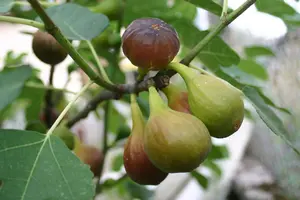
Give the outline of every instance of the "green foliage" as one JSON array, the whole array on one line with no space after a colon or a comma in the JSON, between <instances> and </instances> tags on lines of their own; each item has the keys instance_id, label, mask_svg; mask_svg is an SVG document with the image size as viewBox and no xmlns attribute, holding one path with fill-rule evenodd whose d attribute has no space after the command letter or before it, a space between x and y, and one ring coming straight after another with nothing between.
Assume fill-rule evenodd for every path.
<instances>
[{"instance_id":1,"label":"green foliage","mask_svg":"<svg viewBox=\"0 0 300 200\"><path fill-rule=\"evenodd\" d=\"M64 4L48 8L46 11L49 15L53 21L60 29L66 38L73 40L89 40L95 37L101 33L108 26L109 22L108 18L104 15L99 13L93 13L87 8L72 3ZM36 20L41 21L39 18Z\"/></svg>"},{"instance_id":2,"label":"green foliage","mask_svg":"<svg viewBox=\"0 0 300 200\"><path fill-rule=\"evenodd\" d=\"M54 136L46 137L38 132L15 130L0 130L0 157L6 159L0 159L0 179L2 182L0 193L0 199L11 200L21 199L26 200L56 199L67 200L72 199L76 200L89 199L93 198L94 185L92 181L92 174L87 166L81 163L77 157L68 150L61 140Z\"/></svg>"},{"instance_id":3,"label":"green foliage","mask_svg":"<svg viewBox=\"0 0 300 200\"><path fill-rule=\"evenodd\" d=\"M244 48L244 51L247 57L250 58L255 58L259 56L275 56L275 55L272 50L266 47L260 46L251 46Z\"/></svg>"},{"instance_id":4,"label":"green foliage","mask_svg":"<svg viewBox=\"0 0 300 200\"><path fill-rule=\"evenodd\" d=\"M115 156L112 163L112 170L118 172L116 171L120 171L120 170L123 165L123 154L118 154L120 155Z\"/></svg>"},{"instance_id":5,"label":"green foliage","mask_svg":"<svg viewBox=\"0 0 300 200\"><path fill-rule=\"evenodd\" d=\"M221 15L222 11L222 7L218 4L211 0L204 1L202 0L186 0L186 1L191 3L210 12L219 16Z\"/></svg>"},{"instance_id":6,"label":"green foliage","mask_svg":"<svg viewBox=\"0 0 300 200\"><path fill-rule=\"evenodd\" d=\"M260 79L265 80L269 79L268 78L268 75L264 67L265 66L263 66L252 60L246 60L242 59L238 65L238 66L241 70L245 72L249 75L251 75L255 76Z\"/></svg>"},{"instance_id":7,"label":"green foliage","mask_svg":"<svg viewBox=\"0 0 300 200\"><path fill-rule=\"evenodd\" d=\"M198 172L194 171L193 171L189 173L191 174L190 175L194 178L195 178L195 179L199 184L200 185L205 189L207 188L209 183L208 182L208 178L205 177L205 176Z\"/></svg>"},{"instance_id":8,"label":"green foliage","mask_svg":"<svg viewBox=\"0 0 300 200\"><path fill-rule=\"evenodd\" d=\"M25 81L31 76L32 71L30 67L28 66L24 66L20 67L14 68L8 71L0 72L0 111L8 105L19 96L22 91L22 89L24 86Z\"/></svg>"},{"instance_id":9,"label":"green foliage","mask_svg":"<svg viewBox=\"0 0 300 200\"><path fill-rule=\"evenodd\" d=\"M3 13L9 11L13 4L13 0L2 0L0 3L0 13Z\"/></svg>"}]
</instances>

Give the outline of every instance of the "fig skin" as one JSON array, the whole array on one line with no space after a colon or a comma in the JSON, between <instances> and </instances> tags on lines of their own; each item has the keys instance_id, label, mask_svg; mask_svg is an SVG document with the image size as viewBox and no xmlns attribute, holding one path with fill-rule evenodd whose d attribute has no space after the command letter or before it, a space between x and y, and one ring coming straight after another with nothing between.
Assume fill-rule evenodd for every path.
<instances>
[{"instance_id":1,"label":"fig skin","mask_svg":"<svg viewBox=\"0 0 300 200\"><path fill-rule=\"evenodd\" d=\"M161 183L168 175L168 173L163 172L152 164L152 163L149 159L144 150L144 133L145 121L142 114L140 109L135 99L135 95L131 95L131 108L133 124L132 131L125 145L124 149L123 160L125 169L128 175L132 180L141 185L157 185Z\"/></svg>"},{"instance_id":2,"label":"fig skin","mask_svg":"<svg viewBox=\"0 0 300 200\"><path fill-rule=\"evenodd\" d=\"M101 171L102 171L101 166L104 161L104 156L101 150L93 146L92 146L82 143L81 142L76 136L75 139L75 143L74 154L84 163L90 166L90 169L93 173L95 177L100 175Z\"/></svg>"},{"instance_id":3,"label":"fig skin","mask_svg":"<svg viewBox=\"0 0 300 200\"><path fill-rule=\"evenodd\" d=\"M61 62L66 58L68 54L64 49L56 40L52 35L46 32L43 32L39 30L33 35L32 46L32 48L35 55L43 62L51 65L55 65Z\"/></svg>"},{"instance_id":4,"label":"fig skin","mask_svg":"<svg viewBox=\"0 0 300 200\"><path fill-rule=\"evenodd\" d=\"M131 62L134 65L145 70L153 70L155 71L164 69L174 58L177 54L179 50L180 46L178 35L175 29L168 24L161 20L156 18L141 18L133 21L127 28L122 36L122 48L125 55Z\"/></svg>"},{"instance_id":5,"label":"fig skin","mask_svg":"<svg viewBox=\"0 0 300 200\"><path fill-rule=\"evenodd\" d=\"M181 64L177 63L173 63L169 65L169 66L180 74L183 78L187 86L188 90L188 99L190 107L191 112L205 124L209 131L211 136L217 138L224 138L229 136L236 132L240 127L243 121L244 117L244 110L243 93L239 90L224 80L219 78L212 75L195 73L196 71Z\"/></svg>"},{"instance_id":6,"label":"fig skin","mask_svg":"<svg viewBox=\"0 0 300 200\"><path fill-rule=\"evenodd\" d=\"M182 89L174 84L169 84L168 86L162 89L168 100L168 106L172 109L176 111L182 112L186 113L191 114L189 105L188 100L188 92Z\"/></svg>"},{"instance_id":7,"label":"fig skin","mask_svg":"<svg viewBox=\"0 0 300 200\"><path fill-rule=\"evenodd\" d=\"M175 111L169 108L163 101L154 87L149 87L150 111L150 115L145 128L145 135L144 139L145 151L149 158L155 166L165 172L172 173L190 172L195 169L205 160L211 149L212 143L209 133L205 125L197 118L191 114Z\"/></svg>"}]
</instances>

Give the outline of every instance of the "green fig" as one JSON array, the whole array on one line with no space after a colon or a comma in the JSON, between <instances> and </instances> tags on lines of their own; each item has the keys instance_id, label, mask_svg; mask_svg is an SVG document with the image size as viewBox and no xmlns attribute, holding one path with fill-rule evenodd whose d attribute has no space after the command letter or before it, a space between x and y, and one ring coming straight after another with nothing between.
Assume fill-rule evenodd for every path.
<instances>
[{"instance_id":1,"label":"green fig","mask_svg":"<svg viewBox=\"0 0 300 200\"><path fill-rule=\"evenodd\" d=\"M188 91L188 100L191 112L205 124L209 131L211 136L217 138L224 138L229 136L236 132L240 127L243 121L244 117L244 110L243 93L239 90L224 80L209 74L203 74L195 73L195 70L187 67L179 63L171 63L169 66L170 68L175 70L182 76L186 84Z\"/></svg>"},{"instance_id":2,"label":"green fig","mask_svg":"<svg viewBox=\"0 0 300 200\"><path fill-rule=\"evenodd\" d=\"M53 131L53 135L59 136L58 137L62 140L63 140L63 141L70 150L73 150L75 145L75 137L73 133L64 125L60 125Z\"/></svg>"},{"instance_id":3,"label":"green fig","mask_svg":"<svg viewBox=\"0 0 300 200\"><path fill-rule=\"evenodd\" d=\"M173 110L167 106L154 87L149 87L149 93L150 115L146 124L144 141L145 151L149 158L155 166L165 172L171 173L190 172L199 166L206 158L211 149L212 144L210 135L206 127L201 120L190 114L180 112Z\"/></svg>"},{"instance_id":4,"label":"green fig","mask_svg":"<svg viewBox=\"0 0 300 200\"><path fill-rule=\"evenodd\" d=\"M101 169L102 164L104 161L104 156L101 150L93 146L88 145L83 143L78 139L80 138L75 137L75 141L74 154L84 163L90 166L90 170L93 172L94 176L99 176L102 170Z\"/></svg>"},{"instance_id":5,"label":"green fig","mask_svg":"<svg viewBox=\"0 0 300 200\"><path fill-rule=\"evenodd\" d=\"M169 84L168 86L162 89L168 100L168 106L172 109L180 112L191 113L190 110L188 100L188 92L182 89L178 86L174 84Z\"/></svg>"},{"instance_id":6,"label":"green fig","mask_svg":"<svg viewBox=\"0 0 300 200\"><path fill-rule=\"evenodd\" d=\"M169 174L162 171L153 165L146 154L144 150L144 141L143 143L144 133L145 121L143 117L142 113L136 101L135 97L132 93L131 98L131 108L133 124L132 131L125 145L124 150L123 158L125 170L130 178L137 183L143 185L157 185L161 183Z\"/></svg>"},{"instance_id":7,"label":"green fig","mask_svg":"<svg viewBox=\"0 0 300 200\"><path fill-rule=\"evenodd\" d=\"M43 62L51 65L55 65L58 64L64 60L68 55L67 51L61 46L51 34L38 30L33 36L32 44L32 48L35 55Z\"/></svg>"}]
</instances>

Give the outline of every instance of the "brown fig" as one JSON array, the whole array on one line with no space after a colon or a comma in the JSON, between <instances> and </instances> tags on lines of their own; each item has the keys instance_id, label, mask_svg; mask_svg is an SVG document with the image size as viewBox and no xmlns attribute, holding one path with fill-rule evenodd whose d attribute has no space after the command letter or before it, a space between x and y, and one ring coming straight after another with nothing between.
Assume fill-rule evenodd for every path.
<instances>
[{"instance_id":1,"label":"brown fig","mask_svg":"<svg viewBox=\"0 0 300 200\"><path fill-rule=\"evenodd\" d=\"M188 100L188 92L184 90L180 87L174 84L169 84L168 86L162 89L162 90L167 97L168 101L168 106L172 109L180 112L191 113L190 110Z\"/></svg>"},{"instance_id":2,"label":"brown fig","mask_svg":"<svg viewBox=\"0 0 300 200\"><path fill-rule=\"evenodd\" d=\"M159 19L155 18L142 18L133 21L127 28L122 37L122 48L125 55L131 62L133 64L145 70L161 70L165 68L172 61L179 51L180 45L179 39L176 31L170 25L163 21Z\"/></svg>"},{"instance_id":3,"label":"brown fig","mask_svg":"<svg viewBox=\"0 0 300 200\"><path fill-rule=\"evenodd\" d=\"M102 151L95 147L82 143L81 142L76 136L75 138L75 145L74 152L77 157L84 163L90 166L90 170L93 172L94 176L99 176L101 172L101 166L104 160L103 161L104 157Z\"/></svg>"},{"instance_id":4,"label":"brown fig","mask_svg":"<svg viewBox=\"0 0 300 200\"><path fill-rule=\"evenodd\" d=\"M144 133L145 121L143 117L142 113L135 99L135 95L131 95L131 108L133 124L132 131L125 145L124 150L123 158L125 170L130 178L137 183L143 185L158 185L167 177L168 173L163 172L152 164L144 150L144 145L143 141L144 137Z\"/></svg>"},{"instance_id":5,"label":"brown fig","mask_svg":"<svg viewBox=\"0 0 300 200\"><path fill-rule=\"evenodd\" d=\"M52 35L46 32L43 32L39 30L33 35L32 46L32 48L35 55L43 62L51 65L55 65L61 62L66 58L68 54L64 49L56 40Z\"/></svg>"},{"instance_id":6,"label":"brown fig","mask_svg":"<svg viewBox=\"0 0 300 200\"><path fill-rule=\"evenodd\" d=\"M190 172L199 166L206 158L211 149L212 144L210 135L205 125L197 118L193 115L172 110L165 104L154 87L149 87L150 111L150 116L146 124L144 141L145 151L149 158L155 166L165 172L171 173Z\"/></svg>"},{"instance_id":7,"label":"brown fig","mask_svg":"<svg viewBox=\"0 0 300 200\"><path fill-rule=\"evenodd\" d=\"M207 126L211 136L218 138L224 138L229 136L236 132L240 127L244 118L244 112L243 93L226 81L208 73L204 74L197 73L197 71L179 63L172 63L168 66L179 73L183 78L186 84L188 92L188 99L191 112Z\"/></svg>"}]
</instances>

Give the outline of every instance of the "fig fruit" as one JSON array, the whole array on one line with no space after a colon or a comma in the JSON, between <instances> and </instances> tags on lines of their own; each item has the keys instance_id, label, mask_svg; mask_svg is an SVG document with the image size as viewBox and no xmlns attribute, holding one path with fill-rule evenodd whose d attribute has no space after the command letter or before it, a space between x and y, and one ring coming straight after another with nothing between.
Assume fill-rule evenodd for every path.
<instances>
[{"instance_id":1,"label":"fig fruit","mask_svg":"<svg viewBox=\"0 0 300 200\"><path fill-rule=\"evenodd\" d=\"M75 146L73 151L78 158L84 163L90 166L90 170L93 172L94 176L99 176L101 172L102 171L101 166L104 161L104 156L101 150L93 146L92 146L82 143L81 142L76 136L75 139Z\"/></svg>"},{"instance_id":2,"label":"fig fruit","mask_svg":"<svg viewBox=\"0 0 300 200\"><path fill-rule=\"evenodd\" d=\"M188 92L182 89L178 86L174 84L169 84L168 86L162 89L168 100L168 106L172 109L181 112L183 112L191 114L188 101Z\"/></svg>"},{"instance_id":3,"label":"fig fruit","mask_svg":"<svg viewBox=\"0 0 300 200\"><path fill-rule=\"evenodd\" d=\"M201 120L190 114L185 113L172 110L164 102L154 87L149 87L149 93L150 115L145 128L144 145L146 153L153 164L164 172L172 173L189 172L198 167L206 158L211 149L212 144L210 135L206 127Z\"/></svg>"},{"instance_id":4,"label":"fig fruit","mask_svg":"<svg viewBox=\"0 0 300 200\"><path fill-rule=\"evenodd\" d=\"M142 113L135 99L135 95L131 95L131 105L132 119L133 123L131 135L129 136L124 148L123 160L125 169L128 175L132 180L141 185L157 185L161 183L168 175L168 174L155 167L149 159L144 150L144 133L145 121L143 117Z\"/></svg>"},{"instance_id":5,"label":"fig fruit","mask_svg":"<svg viewBox=\"0 0 300 200\"><path fill-rule=\"evenodd\" d=\"M196 71L183 65L179 63L171 63L169 66L170 68L175 70L182 76L187 86L188 92L188 99L191 112L205 124L209 131L211 136L218 138L223 138L227 137L231 135L239 129L243 121L244 115L244 110L243 93L239 90L224 80L219 78L212 75L195 73Z\"/></svg>"},{"instance_id":6,"label":"fig fruit","mask_svg":"<svg viewBox=\"0 0 300 200\"><path fill-rule=\"evenodd\" d=\"M75 145L75 137L71 131L64 125L60 124L62 125L60 125L53 131L53 135L55 135L59 137L66 145L70 150L73 150Z\"/></svg>"},{"instance_id":7,"label":"fig fruit","mask_svg":"<svg viewBox=\"0 0 300 200\"><path fill-rule=\"evenodd\" d=\"M32 46L32 48L35 55L43 62L51 65L55 65L61 62L66 58L68 54L64 49L56 40L52 35L46 32L43 32L39 30L33 35Z\"/></svg>"},{"instance_id":8,"label":"fig fruit","mask_svg":"<svg viewBox=\"0 0 300 200\"><path fill-rule=\"evenodd\" d=\"M153 70L155 71L164 69L174 58L177 54L179 50L180 46L178 35L174 28L165 22L159 19L155 18L141 18L133 21L127 28L122 36L122 48L125 55L131 62L133 64L137 66L146 70Z\"/></svg>"}]
</instances>

